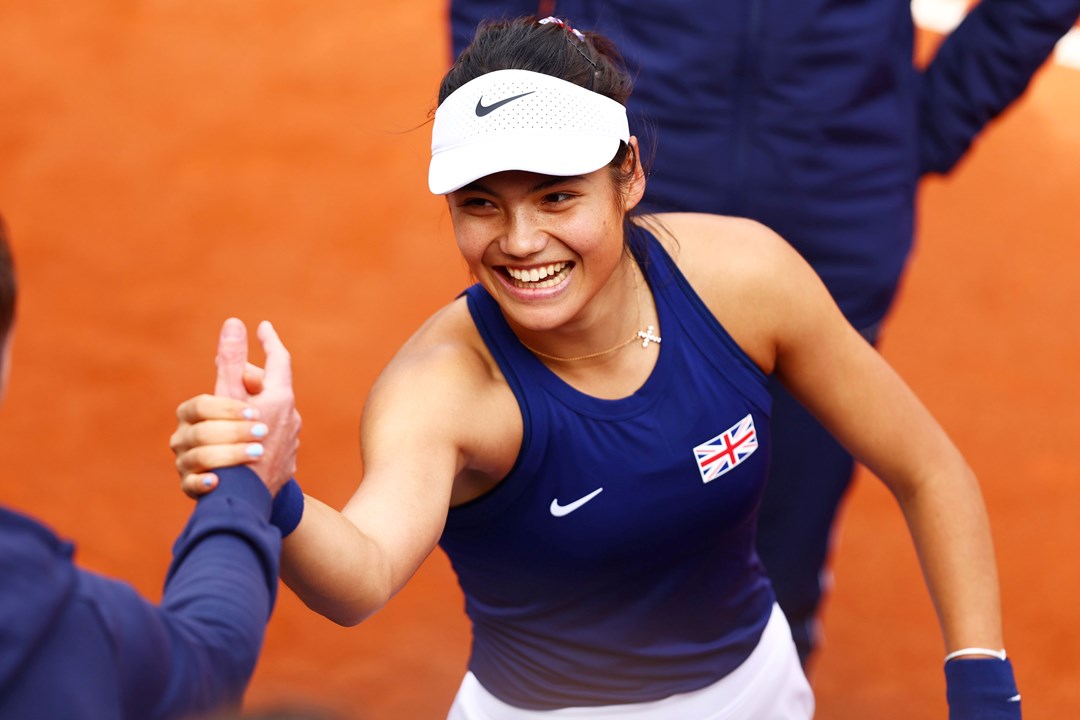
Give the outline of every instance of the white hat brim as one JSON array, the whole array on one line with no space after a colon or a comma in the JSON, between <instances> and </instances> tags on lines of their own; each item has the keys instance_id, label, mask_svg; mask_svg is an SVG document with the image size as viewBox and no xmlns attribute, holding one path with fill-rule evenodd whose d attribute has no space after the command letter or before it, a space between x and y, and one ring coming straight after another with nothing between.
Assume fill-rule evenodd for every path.
<instances>
[{"instance_id":1,"label":"white hat brim","mask_svg":"<svg viewBox=\"0 0 1080 720\"><path fill-rule=\"evenodd\" d=\"M622 139L608 136L553 134L547 138L535 132L520 136L506 136L477 140L458 147L444 150L433 155L429 164L428 182L430 191L435 194L448 194L480 179L501 172L515 170L554 176L574 176L588 174L606 166L616 156Z\"/></svg>"},{"instance_id":2,"label":"white hat brim","mask_svg":"<svg viewBox=\"0 0 1080 720\"><path fill-rule=\"evenodd\" d=\"M505 171L517 170L556 176L571 176L591 173L603 167L613 159L621 143L630 141L626 108L613 99L553 76L524 70L497 70L473 79L450 94L436 110L432 131L432 153L429 169L429 189L436 194L447 194L486 176Z\"/></svg>"}]
</instances>

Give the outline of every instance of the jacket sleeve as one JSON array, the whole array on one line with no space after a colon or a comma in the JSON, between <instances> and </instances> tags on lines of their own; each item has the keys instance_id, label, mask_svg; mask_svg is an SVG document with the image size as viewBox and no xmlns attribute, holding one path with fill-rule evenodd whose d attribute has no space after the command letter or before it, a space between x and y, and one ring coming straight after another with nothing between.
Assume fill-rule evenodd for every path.
<instances>
[{"instance_id":1,"label":"jacket sleeve","mask_svg":"<svg viewBox=\"0 0 1080 720\"><path fill-rule=\"evenodd\" d=\"M117 659L119 686L127 718L177 718L238 704L254 670L276 595L281 542L279 531L270 525L271 496L257 475L248 468L236 467L216 471L221 481L217 489L201 498L174 547L174 558L168 572L162 601L158 607L141 599L131 587L102 579L95 592L97 607L110 634Z\"/></svg>"},{"instance_id":2,"label":"jacket sleeve","mask_svg":"<svg viewBox=\"0 0 1080 720\"><path fill-rule=\"evenodd\" d=\"M931 62L922 74L919 104L920 116L920 172L946 173L956 164L985 125L1023 93L1034 73L1052 53L1056 42L1072 28L1080 14L1080 0L981 0L971 10L960 25L944 40Z\"/></svg>"}]
</instances>

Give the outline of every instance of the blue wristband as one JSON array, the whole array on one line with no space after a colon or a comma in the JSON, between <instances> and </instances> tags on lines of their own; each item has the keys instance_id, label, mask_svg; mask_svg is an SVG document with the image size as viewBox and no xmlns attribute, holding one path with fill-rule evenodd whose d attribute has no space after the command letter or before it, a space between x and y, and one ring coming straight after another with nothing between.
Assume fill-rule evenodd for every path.
<instances>
[{"instance_id":1,"label":"blue wristband","mask_svg":"<svg viewBox=\"0 0 1080 720\"><path fill-rule=\"evenodd\" d=\"M1021 698L1015 682L1011 661L992 658L964 658L946 661L945 670L950 720L1021 720Z\"/></svg>"},{"instance_id":2,"label":"blue wristband","mask_svg":"<svg viewBox=\"0 0 1080 720\"><path fill-rule=\"evenodd\" d=\"M295 479L290 479L286 484L282 486L274 498L271 512L270 523L279 529L283 538L289 535L300 523L304 509L304 497L303 492Z\"/></svg>"}]
</instances>

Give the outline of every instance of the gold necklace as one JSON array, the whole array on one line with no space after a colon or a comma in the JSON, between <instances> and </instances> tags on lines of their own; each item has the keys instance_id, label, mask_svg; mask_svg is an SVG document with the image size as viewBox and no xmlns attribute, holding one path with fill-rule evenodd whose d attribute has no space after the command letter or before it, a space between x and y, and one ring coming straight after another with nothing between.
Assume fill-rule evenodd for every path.
<instances>
[{"instance_id":1,"label":"gold necklace","mask_svg":"<svg viewBox=\"0 0 1080 720\"><path fill-rule=\"evenodd\" d=\"M528 350L541 357L555 361L564 362L570 362L588 359L598 357L609 354L624 347L637 340L642 333L640 330L628 339L608 349L592 353L577 356L567 357L557 356L545 353L534 348L523 342L522 343ZM659 337L653 341L659 342ZM651 325L649 331L653 329Z\"/></svg>"},{"instance_id":2,"label":"gold necklace","mask_svg":"<svg viewBox=\"0 0 1080 720\"><path fill-rule=\"evenodd\" d=\"M626 340L606 350L570 357L557 356L542 352L521 341L523 346L536 355L551 360L559 362L571 362L600 357L614 352L640 339L642 340L642 348L647 348L650 343L660 344L662 339L655 332L655 326L650 324L645 330L639 330ZM638 302L638 321L640 322L641 309L640 300L640 294L637 287L635 274L635 292Z\"/></svg>"}]
</instances>

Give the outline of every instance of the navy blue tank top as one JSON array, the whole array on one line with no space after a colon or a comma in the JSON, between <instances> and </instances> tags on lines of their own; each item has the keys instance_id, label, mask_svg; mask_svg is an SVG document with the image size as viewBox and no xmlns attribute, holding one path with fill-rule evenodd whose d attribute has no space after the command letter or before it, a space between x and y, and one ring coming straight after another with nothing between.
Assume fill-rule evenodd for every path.
<instances>
[{"instance_id":1,"label":"navy blue tank top","mask_svg":"<svg viewBox=\"0 0 1080 720\"><path fill-rule=\"evenodd\" d=\"M531 710L644 702L706 687L736 668L757 645L775 598L754 549L756 514L768 469L770 400L764 375L711 314L655 237L636 236L637 258L654 294L662 339L655 367L639 391L617 400L595 398L570 387L519 342L492 297L478 284L465 291L475 324L517 399L524 425L521 449L509 474L487 494L451 510L440 543L457 573L474 630L469 667L488 691L507 703Z\"/></svg>"}]
</instances>

